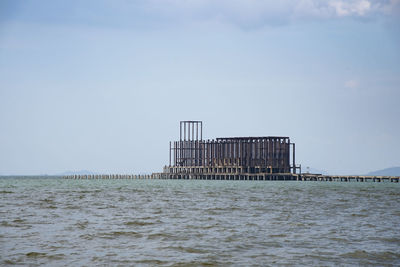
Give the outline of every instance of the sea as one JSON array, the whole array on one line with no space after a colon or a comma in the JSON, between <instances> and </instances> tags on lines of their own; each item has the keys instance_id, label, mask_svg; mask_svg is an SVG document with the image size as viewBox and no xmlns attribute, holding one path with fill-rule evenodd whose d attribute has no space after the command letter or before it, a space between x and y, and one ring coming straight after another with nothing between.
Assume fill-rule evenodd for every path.
<instances>
[{"instance_id":1,"label":"sea","mask_svg":"<svg viewBox=\"0 0 400 267\"><path fill-rule=\"evenodd\" d=\"M271 181L140 180L71 180L58 177L2 177L0 181L0 266L355 266L400 266L400 183L390 183Z\"/></svg>"}]
</instances>

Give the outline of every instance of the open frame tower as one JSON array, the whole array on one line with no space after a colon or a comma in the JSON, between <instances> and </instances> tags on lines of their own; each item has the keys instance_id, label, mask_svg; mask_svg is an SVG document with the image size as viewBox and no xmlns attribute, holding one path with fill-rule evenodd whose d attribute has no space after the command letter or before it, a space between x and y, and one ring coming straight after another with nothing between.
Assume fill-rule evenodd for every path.
<instances>
[{"instance_id":1,"label":"open frame tower","mask_svg":"<svg viewBox=\"0 0 400 267\"><path fill-rule=\"evenodd\" d=\"M220 138L203 140L203 125L202 121L180 121L180 136L179 141L170 142L169 159L169 166L164 167L164 173L175 174L186 174L191 173L208 175L217 174L291 174L296 174L297 168L295 162L295 144L290 142L290 137L269 136L261 137L224 137Z\"/></svg>"}]
</instances>

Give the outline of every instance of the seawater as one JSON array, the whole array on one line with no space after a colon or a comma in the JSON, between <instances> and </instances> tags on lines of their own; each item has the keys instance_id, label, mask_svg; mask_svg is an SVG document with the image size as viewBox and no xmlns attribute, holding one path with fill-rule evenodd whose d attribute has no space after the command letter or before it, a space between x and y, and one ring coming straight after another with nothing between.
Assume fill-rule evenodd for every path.
<instances>
[{"instance_id":1,"label":"seawater","mask_svg":"<svg viewBox=\"0 0 400 267\"><path fill-rule=\"evenodd\" d=\"M171 266L282 265L315 265L320 266L343 265L361 265L400 266L400 185L392 183L279 182L269 181L208 181L186 180L68 180L57 178L12 178L0 178L0 265L92 266L97 265Z\"/></svg>"}]
</instances>

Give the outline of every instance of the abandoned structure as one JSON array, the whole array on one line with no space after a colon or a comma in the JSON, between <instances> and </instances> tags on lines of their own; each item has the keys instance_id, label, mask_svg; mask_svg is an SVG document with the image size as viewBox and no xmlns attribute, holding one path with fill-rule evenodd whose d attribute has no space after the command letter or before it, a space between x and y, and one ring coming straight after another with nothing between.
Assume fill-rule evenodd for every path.
<instances>
[{"instance_id":1,"label":"abandoned structure","mask_svg":"<svg viewBox=\"0 0 400 267\"><path fill-rule=\"evenodd\" d=\"M203 125L202 121L180 121L180 136L179 141L170 142L169 159L169 165L165 167L163 173L159 174L160 178L193 179L226 179L230 180L245 179L260 179L264 180L278 176L285 179L290 179L295 174L300 167L296 167L295 160L295 144L290 142L289 137L267 136L269 137L226 137L209 140L203 140Z\"/></svg>"},{"instance_id":2,"label":"abandoned structure","mask_svg":"<svg viewBox=\"0 0 400 267\"><path fill-rule=\"evenodd\" d=\"M298 181L343 181L348 182L352 181L363 182L400 182L400 176L342 176L301 173L301 166L295 166L295 144L290 142L289 137L270 136L266 137L227 137L210 140L203 140L203 123L199 121L180 121L180 137L179 141L170 142L169 153L169 165L164 167L164 172L141 175L102 174L96 175L69 175L64 177L68 179L190 179L213 180L275 180Z\"/></svg>"}]
</instances>

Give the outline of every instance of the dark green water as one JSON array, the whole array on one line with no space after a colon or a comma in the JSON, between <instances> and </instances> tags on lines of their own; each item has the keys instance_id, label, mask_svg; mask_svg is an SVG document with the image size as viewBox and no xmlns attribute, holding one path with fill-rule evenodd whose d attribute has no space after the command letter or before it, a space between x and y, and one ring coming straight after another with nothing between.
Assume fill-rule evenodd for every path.
<instances>
[{"instance_id":1,"label":"dark green water","mask_svg":"<svg viewBox=\"0 0 400 267\"><path fill-rule=\"evenodd\" d=\"M54 178L0 178L0 265L27 265L70 266L117 265L214 266L237 265L241 266L258 265L312 265L316 266L355 265L400 266L400 184L388 183L281 182L254 181L138 180L66 180Z\"/></svg>"}]
</instances>

